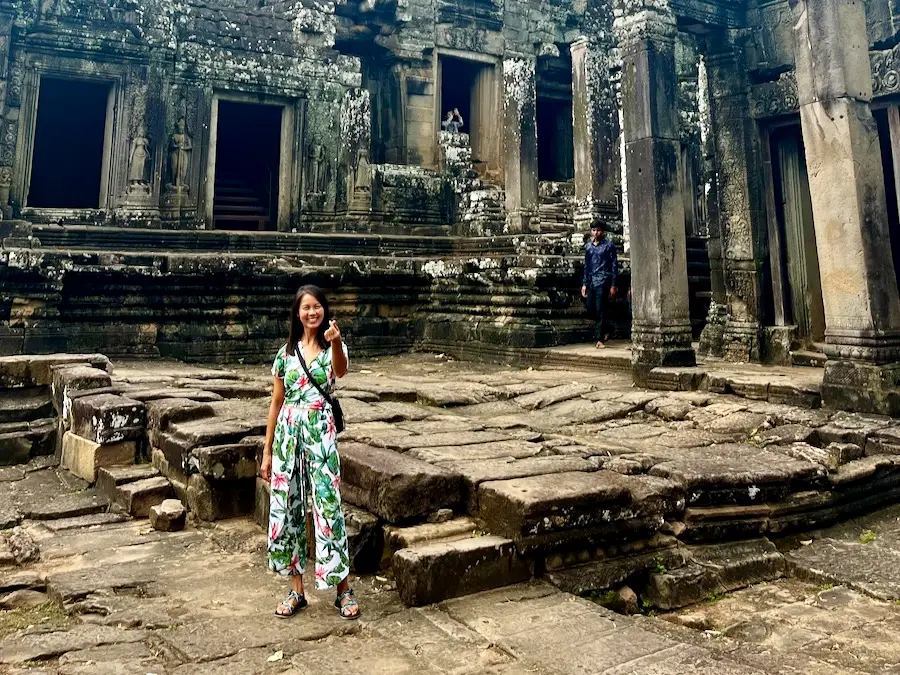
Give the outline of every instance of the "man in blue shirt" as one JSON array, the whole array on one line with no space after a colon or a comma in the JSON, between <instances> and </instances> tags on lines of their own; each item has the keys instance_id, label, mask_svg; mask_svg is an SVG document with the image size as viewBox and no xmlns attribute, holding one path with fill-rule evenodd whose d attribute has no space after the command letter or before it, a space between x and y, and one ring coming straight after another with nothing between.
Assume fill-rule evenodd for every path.
<instances>
[{"instance_id":1,"label":"man in blue shirt","mask_svg":"<svg viewBox=\"0 0 900 675\"><path fill-rule=\"evenodd\" d=\"M616 245L605 236L602 221L596 220L591 225L591 241L585 245L584 275L581 293L586 300L589 315L596 321L595 332L596 348L601 349L605 347L604 343L608 338L608 334L605 330L605 313L608 301L616 296L617 289L615 285L618 270Z\"/></svg>"}]
</instances>

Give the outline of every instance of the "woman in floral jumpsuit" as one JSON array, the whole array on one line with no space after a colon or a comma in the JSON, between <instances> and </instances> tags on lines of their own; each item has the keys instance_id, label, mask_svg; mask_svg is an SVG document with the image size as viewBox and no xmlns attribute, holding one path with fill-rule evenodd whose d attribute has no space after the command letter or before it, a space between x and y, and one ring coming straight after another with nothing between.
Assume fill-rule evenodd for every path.
<instances>
[{"instance_id":1,"label":"woman in floral jumpsuit","mask_svg":"<svg viewBox=\"0 0 900 675\"><path fill-rule=\"evenodd\" d=\"M311 498L314 519L316 588L321 589L337 586L335 605L344 619L356 619L359 615L359 607L349 586L349 561L345 522L340 499L340 463L337 451L335 423L330 406L306 375L300 359L304 359L311 376L322 389L332 395L336 378L345 375L348 365L348 354L335 321L326 322L329 313L327 300L321 290L314 286L304 286L298 291L292 307L288 341L279 351L273 364L274 388L260 473L271 485L268 548L269 567L277 573L291 578L292 591L274 612L280 617L290 617L308 605L302 588L307 546L305 523L308 493Z\"/></svg>"}]
</instances>

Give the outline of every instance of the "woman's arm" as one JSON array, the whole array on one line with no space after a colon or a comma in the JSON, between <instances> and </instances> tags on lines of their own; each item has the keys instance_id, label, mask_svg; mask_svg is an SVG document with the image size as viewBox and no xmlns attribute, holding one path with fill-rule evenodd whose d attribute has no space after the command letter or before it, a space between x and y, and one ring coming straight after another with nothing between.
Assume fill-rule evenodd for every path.
<instances>
[{"instance_id":1,"label":"woman's arm","mask_svg":"<svg viewBox=\"0 0 900 675\"><path fill-rule=\"evenodd\" d=\"M264 454L271 455L276 422L285 398L285 392L284 383L282 379L278 377L273 377L274 382L273 393L268 415L267 422L266 437L264 449Z\"/></svg>"},{"instance_id":2,"label":"woman's arm","mask_svg":"<svg viewBox=\"0 0 900 675\"><path fill-rule=\"evenodd\" d=\"M331 320L329 327L326 331L324 337L331 344L332 354L332 366L336 377L341 378L347 373L348 367L348 361L343 347L340 329L334 320Z\"/></svg>"}]
</instances>

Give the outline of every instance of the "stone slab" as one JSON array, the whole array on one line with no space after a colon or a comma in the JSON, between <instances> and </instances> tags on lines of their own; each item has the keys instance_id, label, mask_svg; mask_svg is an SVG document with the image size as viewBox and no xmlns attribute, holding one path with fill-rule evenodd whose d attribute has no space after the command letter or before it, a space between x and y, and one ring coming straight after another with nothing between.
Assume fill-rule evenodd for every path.
<instances>
[{"instance_id":1,"label":"stone slab","mask_svg":"<svg viewBox=\"0 0 900 675\"><path fill-rule=\"evenodd\" d=\"M116 489L116 500L133 518L148 518L151 507L159 504L171 496L172 489L168 480L161 476L151 477L119 485Z\"/></svg>"},{"instance_id":2,"label":"stone slab","mask_svg":"<svg viewBox=\"0 0 900 675\"><path fill-rule=\"evenodd\" d=\"M93 494L89 491L82 493L60 494L40 501L26 506L22 509L24 517L34 520L50 520L70 518L105 512L110 503L106 497Z\"/></svg>"},{"instance_id":3,"label":"stone slab","mask_svg":"<svg viewBox=\"0 0 900 675\"><path fill-rule=\"evenodd\" d=\"M30 387L5 390L0 389L0 423L26 421L53 416L53 407L49 391L46 387Z\"/></svg>"},{"instance_id":4,"label":"stone slab","mask_svg":"<svg viewBox=\"0 0 900 675\"><path fill-rule=\"evenodd\" d=\"M391 565L401 599L409 606L421 606L464 595L520 582L529 579L533 573L528 564L519 557L512 542L500 537L489 535L450 542L441 542L402 549L393 555Z\"/></svg>"},{"instance_id":5,"label":"stone slab","mask_svg":"<svg viewBox=\"0 0 900 675\"><path fill-rule=\"evenodd\" d=\"M18 636L7 641L0 649L0 663L9 664L19 664L50 659L68 652L106 644L137 642L147 639L144 631L134 631L104 626L78 625L67 630L44 633L34 633Z\"/></svg>"},{"instance_id":6,"label":"stone slab","mask_svg":"<svg viewBox=\"0 0 900 675\"><path fill-rule=\"evenodd\" d=\"M414 447L405 454L430 463L448 463L456 461L473 461L505 458L510 459L522 459L536 456L546 451L541 444L522 440L504 440L492 442L464 445L451 445L435 446L422 448Z\"/></svg>"},{"instance_id":7,"label":"stone slab","mask_svg":"<svg viewBox=\"0 0 900 675\"><path fill-rule=\"evenodd\" d=\"M479 515L491 531L518 540L556 530L574 529L601 525L610 521L610 508L627 504L631 498L629 491L619 480L620 476L607 472L567 472L516 479L483 483L478 490Z\"/></svg>"},{"instance_id":8,"label":"stone slab","mask_svg":"<svg viewBox=\"0 0 900 675\"><path fill-rule=\"evenodd\" d=\"M133 464L136 456L136 446L133 440L104 444L84 438L72 432L65 432L63 437L61 466L92 485L97 479L97 472L100 468L112 466Z\"/></svg>"},{"instance_id":9,"label":"stone slab","mask_svg":"<svg viewBox=\"0 0 900 675\"><path fill-rule=\"evenodd\" d=\"M567 383L532 393L519 396L512 400L522 408L531 410L535 410L549 406L560 402L579 397L590 392L595 388L591 385L586 383Z\"/></svg>"},{"instance_id":10,"label":"stone slab","mask_svg":"<svg viewBox=\"0 0 900 675\"><path fill-rule=\"evenodd\" d=\"M790 492L816 488L824 478L824 471L820 465L789 458L779 454L742 444L724 444L705 449L682 453L683 457L654 465L650 470L650 474L671 480L682 486L688 495L688 504L692 506L716 505L726 503L749 504L781 500Z\"/></svg>"},{"instance_id":11,"label":"stone slab","mask_svg":"<svg viewBox=\"0 0 900 675\"><path fill-rule=\"evenodd\" d=\"M136 465L129 465L109 466L98 469L96 487L99 492L111 498L115 497L115 490L118 485L158 476L160 472L150 464L138 464Z\"/></svg>"},{"instance_id":12,"label":"stone slab","mask_svg":"<svg viewBox=\"0 0 900 675\"><path fill-rule=\"evenodd\" d=\"M89 396L83 396L73 400L71 411L71 431L82 437L104 445L142 438L145 432L146 420L146 408L143 403L126 397L109 394L100 394Z\"/></svg>"},{"instance_id":13,"label":"stone slab","mask_svg":"<svg viewBox=\"0 0 900 675\"><path fill-rule=\"evenodd\" d=\"M470 517L458 517L442 523L426 523L405 527L388 526L384 528L385 536L385 541L390 550L394 551L419 545L424 543L471 538L480 531L480 525Z\"/></svg>"},{"instance_id":14,"label":"stone slab","mask_svg":"<svg viewBox=\"0 0 900 675\"><path fill-rule=\"evenodd\" d=\"M422 518L441 508L452 508L460 503L462 496L462 480L459 474L395 452L351 442L341 444L340 450L342 467L342 494L345 500L367 510L390 523L397 523L416 518Z\"/></svg>"}]
</instances>

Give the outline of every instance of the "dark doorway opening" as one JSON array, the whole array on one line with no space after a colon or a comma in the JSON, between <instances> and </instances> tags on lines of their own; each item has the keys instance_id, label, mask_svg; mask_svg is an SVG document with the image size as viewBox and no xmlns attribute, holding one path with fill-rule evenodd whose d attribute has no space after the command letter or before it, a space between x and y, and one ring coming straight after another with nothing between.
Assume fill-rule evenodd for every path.
<instances>
[{"instance_id":1,"label":"dark doorway opening","mask_svg":"<svg viewBox=\"0 0 900 675\"><path fill-rule=\"evenodd\" d=\"M887 207L887 212L890 240L896 280L900 287L900 210L898 204L897 183L894 164L894 152L900 152L900 148L893 148L887 108L872 111L877 124L882 160Z\"/></svg>"},{"instance_id":2,"label":"dark doorway opening","mask_svg":"<svg viewBox=\"0 0 900 675\"><path fill-rule=\"evenodd\" d=\"M478 63L447 57L441 59L442 66L441 79L441 121L445 120L447 112L457 109L463 117L464 123L461 132L470 134L472 117L472 92L478 72L482 66Z\"/></svg>"},{"instance_id":3,"label":"dark doorway opening","mask_svg":"<svg viewBox=\"0 0 900 675\"><path fill-rule=\"evenodd\" d=\"M770 137L773 181L781 253L782 269L772 271L783 279L782 287L785 298L785 320L798 326L798 337L810 344L824 342L825 318L810 190L802 134L798 124L775 130Z\"/></svg>"},{"instance_id":4,"label":"dark doorway opening","mask_svg":"<svg viewBox=\"0 0 900 675\"><path fill-rule=\"evenodd\" d=\"M574 157L572 107L572 101L538 97L537 102L538 175L539 181L570 181L574 179Z\"/></svg>"},{"instance_id":5,"label":"dark doorway opening","mask_svg":"<svg viewBox=\"0 0 900 675\"><path fill-rule=\"evenodd\" d=\"M490 64L442 56L440 60L440 119L444 120L448 111L458 109L463 118L464 123L460 131L469 135L474 168L482 174L497 166L499 145L496 131L498 123L494 91L496 86L494 65Z\"/></svg>"},{"instance_id":6,"label":"dark doorway opening","mask_svg":"<svg viewBox=\"0 0 900 675\"><path fill-rule=\"evenodd\" d=\"M40 84L30 182L27 202L28 206L40 208L96 208L100 207L103 170L103 158L110 84L42 77Z\"/></svg>"},{"instance_id":7,"label":"dark doorway opening","mask_svg":"<svg viewBox=\"0 0 900 675\"><path fill-rule=\"evenodd\" d=\"M220 100L218 104L218 115L216 143L215 190L213 213L214 227L218 229L239 230L261 230L274 229L278 209L282 107Z\"/></svg>"}]
</instances>

